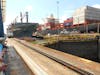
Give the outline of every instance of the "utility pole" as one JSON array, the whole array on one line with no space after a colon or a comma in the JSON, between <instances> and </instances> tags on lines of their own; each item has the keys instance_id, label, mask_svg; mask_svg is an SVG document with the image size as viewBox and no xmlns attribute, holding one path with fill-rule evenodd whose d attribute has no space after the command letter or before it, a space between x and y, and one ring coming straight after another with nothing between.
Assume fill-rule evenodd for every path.
<instances>
[{"instance_id":1,"label":"utility pole","mask_svg":"<svg viewBox=\"0 0 100 75\"><path fill-rule=\"evenodd\" d=\"M99 32L100 28L100 23L98 23L97 28L97 33L99 33L100 31Z\"/></svg>"},{"instance_id":2,"label":"utility pole","mask_svg":"<svg viewBox=\"0 0 100 75\"><path fill-rule=\"evenodd\" d=\"M86 25L86 33L88 33L88 25Z\"/></svg>"},{"instance_id":3,"label":"utility pole","mask_svg":"<svg viewBox=\"0 0 100 75\"><path fill-rule=\"evenodd\" d=\"M98 35L96 36L97 42L97 47L98 59L100 63L100 35Z\"/></svg>"},{"instance_id":4,"label":"utility pole","mask_svg":"<svg viewBox=\"0 0 100 75\"><path fill-rule=\"evenodd\" d=\"M86 33L88 33L88 26L87 21L85 27L86 25Z\"/></svg>"}]
</instances>

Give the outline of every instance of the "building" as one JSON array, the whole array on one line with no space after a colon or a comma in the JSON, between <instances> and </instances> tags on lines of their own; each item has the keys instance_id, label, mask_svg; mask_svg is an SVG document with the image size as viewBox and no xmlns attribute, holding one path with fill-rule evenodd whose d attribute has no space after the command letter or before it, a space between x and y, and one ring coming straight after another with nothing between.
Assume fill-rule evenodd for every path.
<instances>
[{"instance_id":1,"label":"building","mask_svg":"<svg viewBox=\"0 0 100 75\"><path fill-rule=\"evenodd\" d=\"M98 8L96 8L88 6L83 6L85 7L82 7L76 10L73 14L73 25L78 25L88 23L89 24L93 23L97 23L100 22L100 9Z\"/></svg>"},{"instance_id":2,"label":"building","mask_svg":"<svg viewBox=\"0 0 100 75\"><path fill-rule=\"evenodd\" d=\"M72 18L70 18L66 19L63 23L65 28L70 31L73 31L74 29L79 31L80 32L93 32L91 31L96 32L98 32L99 34L100 30L100 23L99 25L100 21L100 9L98 8L96 8L88 6L83 6L85 7L78 8L73 14Z\"/></svg>"},{"instance_id":3,"label":"building","mask_svg":"<svg viewBox=\"0 0 100 75\"><path fill-rule=\"evenodd\" d=\"M6 11L6 0L1 0L1 5L2 13L3 23L5 21L5 17Z\"/></svg>"},{"instance_id":4,"label":"building","mask_svg":"<svg viewBox=\"0 0 100 75\"><path fill-rule=\"evenodd\" d=\"M5 5L6 1L4 0L0 0L0 37L4 37L4 34L3 23L5 20Z\"/></svg>"},{"instance_id":5,"label":"building","mask_svg":"<svg viewBox=\"0 0 100 75\"><path fill-rule=\"evenodd\" d=\"M46 22L44 24L40 24L37 29L38 31L49 30L56 30L59 24L59 23L58 19L54 18L53 14L51 14L49 18L46 18Z\"/></svg>"},{"instance_id":6,"label":"building","mask_svg":"<svg viewBox=\"0 0 100 75\"><path fill-rule=\"evenodd\" d=\"M63 23L65 28L68 27L72 26L73 24L73 17L67 19L63 22L65 23Z\"/></svg>"},{"instance_id":7,"label":"building","mask_svg":"<svg viewBox=\"0 0 100 75\"><path fill-rule=\"evenodd\" d=\"M59 23L58 19L54 18L53 14L52 13L48 19L47 17L46 27L52 30L55 30L57 26Z\"/></svg>"},{"instance_id":8,"label":"building","mask_svg":"<svg viewBox=\"0 0 100 75\"><path fill-rule=\"evenodd\" d=\"M39 26L38 30L42 30L40 31L48 29L49 30L44 32L56 34L58 30L59 30L59 31L64 29L65 28L69 31L77 30L78 31L83 33L84 32L93 32L91 31L95 32L99 32L100 30L100 25L97 23L100 23L100 9L98 8L96 8L88 6L83 6L85 7L78 8L73 14L73 16L67 19L62 23L59 23L58 19L54 18L54 17L51 13L51 15L48 19L47 17L47 21L44 25L40 26Z\"/></svg>"}]
</instances>

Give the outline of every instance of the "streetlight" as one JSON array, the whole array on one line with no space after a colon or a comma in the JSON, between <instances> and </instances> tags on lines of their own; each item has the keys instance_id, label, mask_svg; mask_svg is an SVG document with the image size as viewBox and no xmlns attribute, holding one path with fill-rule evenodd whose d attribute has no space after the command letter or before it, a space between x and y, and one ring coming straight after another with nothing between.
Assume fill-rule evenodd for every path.
<instances>
[{"instance_id":1,"label":"streetlight","mask_svg":"<svg viewBox=\"0 0 100 75\"><path fill-rule=\"evenodd\" d=\"M59 1L57 1L57 14L58 26L59 26ZM59 33L59 27L58 28L58 35Z\"/></svg>"},{"instance_id":2,"label":"streetlight","mask_svg":"<svg viewBox=\"0 0 100 75\"><path fill-rule=\"evenodd\" d=\"M59 23L59 1L57 1L57 17Z\"/></svg>"},{"instance_id":3,"label":"streetlight","mask_svg":"<svg viewBox=\"0 0 100 75\"><path fill-rule=\"evenodd\" d=\"M57 1L57 13L58 25L59 26L59 1ZM57 33L58 31L58 35L59 35L59 28L58 26ZM57 41L59 41L59 36L58 36Z\"/></svg>"}]
</instances>

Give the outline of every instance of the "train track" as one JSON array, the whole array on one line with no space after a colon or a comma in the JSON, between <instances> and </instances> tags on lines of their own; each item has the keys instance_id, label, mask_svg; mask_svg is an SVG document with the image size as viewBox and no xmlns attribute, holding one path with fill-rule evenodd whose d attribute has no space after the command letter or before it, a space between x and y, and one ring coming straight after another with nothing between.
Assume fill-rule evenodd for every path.
<instances>
[{"instance_id":1,"label":"train track","mask_svg":"<svg viewBox=\"0 0 100 75\"><path fill-rule=\"evenodd\" d=\"M79 68L64 61L56 57L52 56L47 53L45 53L39 50L27 45L24 43L18 40L14 40L25 46L43 55L51 59L52 60L53 60L63 65L76 72L80 74L81 75L94 75L94 74L87 71Z\"/></svg>"}]
</instances>

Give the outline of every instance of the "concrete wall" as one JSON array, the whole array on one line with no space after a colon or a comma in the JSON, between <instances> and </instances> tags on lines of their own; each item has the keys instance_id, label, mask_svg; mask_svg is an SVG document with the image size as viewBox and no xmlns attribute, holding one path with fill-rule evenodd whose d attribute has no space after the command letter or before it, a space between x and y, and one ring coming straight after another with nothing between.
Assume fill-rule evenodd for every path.
<instances>
[{"instance_id":1,"label":"concrete wall","mask_svg":"<svg viewBox=\"0 0 100 75\"><path fill-rule=\"evenodd\" d=\"M51 45L47 45L47 47L48 47L58 50L68 53L78 56L92 60L97 61L98 61L98 56L97 43L98 43L97 40L93 40L95 41L89 41L85 42L87 41L83 42L59 42Z\"/></svg>"}]
</instances>

